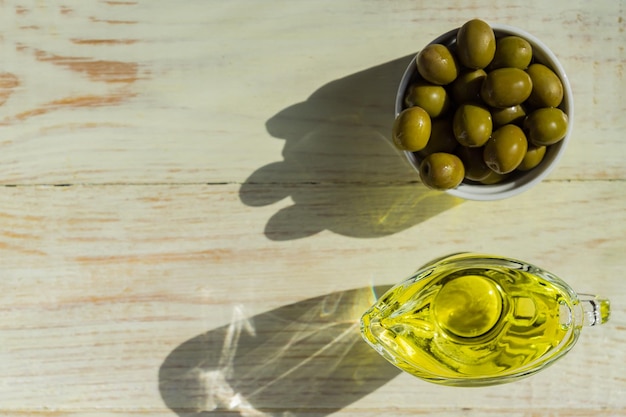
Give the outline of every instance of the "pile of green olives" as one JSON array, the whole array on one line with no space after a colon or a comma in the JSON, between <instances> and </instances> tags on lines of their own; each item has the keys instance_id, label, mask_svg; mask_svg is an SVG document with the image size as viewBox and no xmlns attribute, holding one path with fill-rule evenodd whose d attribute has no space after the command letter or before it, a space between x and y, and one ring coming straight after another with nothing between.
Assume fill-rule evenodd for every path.
<instances>
[{"instance_id":1,"label":"pile of green olives","mask_svg":"<svg viewBox=\"0 0 626 417\"><path fill-rule=\"evenodd\" d=\"M442 190L455 188L463 181L480 184L496 184L517 173L531 170L540 164L548 148L565 137L568 125L568 116L560 107L563 101L564 89L559 77L552 69L536 60L531 44L521 37L513 35L496 36L490 25L478 18L467 22L458 30L455 41L449 45L429 44L416 57L417 72L405 92L404 109L396 118L393 126L392 139L397 148L414 153L419 161L419 169L422 182L430 188Z\"/></svg>"}]
</instances>

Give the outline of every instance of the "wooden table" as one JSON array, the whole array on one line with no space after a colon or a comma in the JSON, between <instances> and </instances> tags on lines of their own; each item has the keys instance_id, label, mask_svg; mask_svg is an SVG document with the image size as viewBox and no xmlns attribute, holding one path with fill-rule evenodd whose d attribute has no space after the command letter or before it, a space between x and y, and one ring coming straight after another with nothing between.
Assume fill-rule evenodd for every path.
<instances>
[{"instance_id":1,"label":"wooden table","mask_svg":"<svg viewBox=\"0 0 626 417\"><path fill-rule=\"evenodd\" d=\"M265 1L257 0L0 1L0 146L0 262L2 269L0 300L0 414L10 416L339 416L626 416L626 287L624 277L626 248L625 33L626 4L623 0L565 1L463 2L333 0ZM520 27L543 39L557 54L569 74L577 105L573 138L559 167L540 185L516 197L489 203L465 201L427 190L388 142L396 85L410 58L428 41L474 17ZM400 373L361 341L356 321L381 287L402 280L427 260L453 252L468 250L507 255L533 262L561 276L577 290L611 296L613 315L608 325L585 329L576 347L557 364L531 378L508 385L471 389L441 387Z\"/></svg>"}]
</instances>

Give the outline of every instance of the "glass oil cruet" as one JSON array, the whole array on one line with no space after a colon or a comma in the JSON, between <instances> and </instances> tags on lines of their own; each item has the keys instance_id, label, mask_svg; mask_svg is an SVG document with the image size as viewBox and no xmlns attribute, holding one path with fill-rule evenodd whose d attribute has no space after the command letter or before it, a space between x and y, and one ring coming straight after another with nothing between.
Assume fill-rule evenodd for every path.
<instances>
[{"instance_id":1,"label":"glass oil cruet","mask_svg":"<svg viewBox=\"0 0 626 417\"><path fill-rule=\"evenodd\" d=\"M422 379L435 383L454 386L480 386L507 383L533 374L549 365L567 353L575 344L583 327L605 323L609 319L610 307L608 299L588 295L578 294L558 277L529 263L503 257L470 253L461 253L438 259L424 266L411 277L388 290L361 318L361 331L365 340L386 359L399 368Z\"/></svg>"}]
</instances>

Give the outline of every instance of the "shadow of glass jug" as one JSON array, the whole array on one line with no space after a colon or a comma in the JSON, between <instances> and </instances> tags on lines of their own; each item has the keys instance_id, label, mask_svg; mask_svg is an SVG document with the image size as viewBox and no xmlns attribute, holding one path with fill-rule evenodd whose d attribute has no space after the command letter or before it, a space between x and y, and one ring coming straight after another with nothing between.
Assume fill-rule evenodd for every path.
<instances>
[{"instance_id":1,"label":"shadow of glass jug","mask_svg":"<svg viewBox=\"0 0 626 417\"><path fill-rule=\"evenodd\" d=\"M165 404L180 416L284 416L325 416L341 409L372 392L402 372L385 361L364 343L359 332L359 316L375 300L375 293L383 292L390 287L374 288L367 287L320 296L285 306L248 318L237 318L227 325L204 333L187 341L172 351L161 366L159 374L159 388Z\"/></svg>"}]
</instances>

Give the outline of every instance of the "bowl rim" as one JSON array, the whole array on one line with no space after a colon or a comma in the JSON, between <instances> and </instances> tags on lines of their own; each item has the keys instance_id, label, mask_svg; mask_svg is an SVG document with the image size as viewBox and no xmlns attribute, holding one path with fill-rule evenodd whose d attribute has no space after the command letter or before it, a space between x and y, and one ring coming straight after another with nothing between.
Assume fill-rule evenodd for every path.
<instances>
[{"instance_id":1,"label":"bowl rim","mask_svg":"<svg viewBox=\"0 0 626 417\"><path fill-rule=\"evenodd\" d=\"M573 95L568 77L558 58L546 44L538 38L526 31L514 26L494 23L490 25L498 37L512 35L523 37L530 43L533 49L533 56L541 63L552 69L562 81L564 93L563 100L560 106L568 117L568 124L565 136L562 140L550 147L539 167L521 174L510 180L501 183L489 185L468 183L464 182L454 189L444 191L450 195L470 200L486 201L497 200L512 197L522 193L533 187L546 178L555 168L562 157L570 139L574 122L574 110ZM397 92L395 106L395 117L404 109L404 95L413 75L417 72L416 62L417 52L403 74ZM440 43L450 45L456 41L455 36L460 27L447 31L427 44L435 44ZM410 164L419 174L418 160L415 154L409 151L402 151Z\"/></svg>"}]
</instances>

